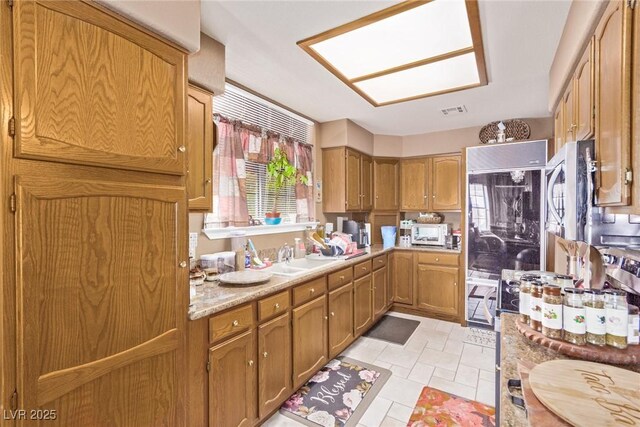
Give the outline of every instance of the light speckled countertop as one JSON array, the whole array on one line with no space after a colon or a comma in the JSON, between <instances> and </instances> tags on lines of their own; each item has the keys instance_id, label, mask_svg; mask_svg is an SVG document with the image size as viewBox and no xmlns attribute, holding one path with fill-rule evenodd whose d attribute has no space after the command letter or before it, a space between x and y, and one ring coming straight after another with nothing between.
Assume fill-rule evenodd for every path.
<instances>
[{"instance_id":1,"label":"light speckled countertop","mask_svg":"<svg viewBox=\"0 0 640 427\"><path fill-rule=\"evenodd\" d=\"M359 263L383 253L389 253L394 250L411 251L438 252L460 253L460 250L453 250L436 247L398 247L383 249L382 245L375 245L366 249L366 254L349 260L340 260L318 268L310 272L293 278L275 275L266 284L244 287L223 286L217 283L210 284L206 281L204 285L196 287L196 296L192 298L188 315L191 320L196 320L241 304L246 303L294 286L343 268Z\"/></svg>"},{"instance_id":2,"label":"light speckled countertop","mask_svg":"<svg viewBox=\"0 0 640 427\"><path fill-rule=\"evenodd\" d=\"M537 364L556 359L572 359L554 351L530 341L518 332L515 322L519 315L508 313L500 313L501 325L501 359L500 363L501 373L500 422L502 426L517 427L524 427L529 425L525 412L511 403L506 385L508 379L519 379L517 368L517 362L521 360ZM640 372L640 366L631 366L615 365L619 367Z\"/></svg>"}]
</instances>

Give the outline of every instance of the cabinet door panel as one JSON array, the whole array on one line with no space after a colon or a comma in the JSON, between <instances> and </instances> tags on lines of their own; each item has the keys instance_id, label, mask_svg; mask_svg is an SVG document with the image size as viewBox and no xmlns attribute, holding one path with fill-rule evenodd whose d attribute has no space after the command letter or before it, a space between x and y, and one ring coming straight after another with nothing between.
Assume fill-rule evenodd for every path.
<instances>
[{"instance_id":1,"label":"cabinet door panel","mask_svg":"<svg viewBox=\"0 0 640 427\"><path fill-rule=\"evenodd\" d=\"M429 208L428 177L430 174L430 159L429 158L418 159L402 160L400 169L401 181L401 210L405 211L416 210L425 210Z\"/></svg>"},{"instance_id":2,"label":"cabinet door panel","mask_svg":"<svg viewBox=\"0 0 640 427\"><path fill-rule=\"evenodd\" d=\"M575 115L574 100L574 80L572 79L569 84L567 89L563 97L564 119L564 138L563 136L564 143L568 142L575 141L575 130L577 127Z\"/></svg>"},{"instance_id":3,"label":"cabinet door panel","mask_svg":"<svg viewBox=\"0 0 640 427\"><path fill-rule=\"evenodd\" d=\"M326 303L326 296L322 296L293 310L293 376L294 388L301 386L307 379L320 369L327 360L327 326Z\"/></svg>"},{"instance_id":4,"label":"cabinet door panel","mask_svg":"<svg viewBox=\"0 0 640 427\"><path fill-rule=\"evenodd\" d=\"M399 210L399 161L396 159L374 159L374 209L379 210Z\"/></svg>"},{"instance_id":5,"label":"cabinet door panel","mask_svg":"<svg viewBox=\"0 0 640 427\"><path fill-rule=\"evenodd\" d=\"M554 117L554 122L555 152L557 152L561 149L565 142L564 137L565 137L564 126L564 117L563 113L564 109L564 102L561 100L558 105L555 112Z\"/></svg>"},{"instance_id":6,"label":"cabinet door panel","mask_svg":"<svg viewBox=\"0 0 640 427\"><path fill-rule=\"evenodd\" d=\"M414 270L413 259L413 254L410 252L402 252L398 251L393 254L393 266L394 272L392 280L393 300L394 302L404 304L413 305L413 274Z\"/></svg>"},{"instance_id":7,"label":"cabinet door panel","mask_svg":"<svg viewBox=\"0 0 640 427\"><path fill-rule=\"evenodd\" d=\"M361 209L366 211L371 210L373 202L372 200L373 188L373 165L372 160L369 156L361 155L361 192L362 196Z\"/></svg>"},{"instance_id":8,"label":"cabinet door panel","mask_svg":"<svg viewBox=\"0 0 640 427\"><path fill-rule=\"evenodd\" d=\"M372 311L372 280L370 274L355 281L354 282L354 335L358 336L368 328L372 322L373 318Z\"/></svg>"},{"instance_id":9,"label":"cabinet door panel","mask_svg":"<svg viewBox=\"0 0 640 427\"><path fill-rule=\"evenodd\" d=\"M354 340L353 329L353 282L333 291L329 295L329 358L334 357L347 347Z\"/></svg>"},{"instance_id":10,"label":"cabinet door panel","mask_svg":"<svg viewBox=\"0 0 640 427\"><path fill-rule=\"evenodd\" d=\"M382 268L373 272L373 314L374 320L381 316L384 312L386 307L387 289L387 270L386 266Z\"/></svg>"},{"instance_id":11,"label":"cabinet door panel","mask_svg":"<svg viewBox=\"0 0 640 427\"><path fill-rule=\"evenodd\" d=\"M21 314L17 327L21 340L18 347L18 368L23 382L21 407L58 409L58 422L65 425L180 425L179 403L184 395L184 338L186 323L185 309L188 303L186 290L187 270L179 268L180 261L186 260L186 213L184 189L175 187L64 179L51 172L45 176L16 176L17 306Z\"/></svg>"},{"instance_id":12,"label":"cabinet door panel","mask_svg":"<svg viewBox=\"0 0 640 427\"><path fill-rule=\"evenodd\" d=\"M575 114L577 127L575 136L578 141L590 138L593 134L594 108L593 71L593 42L591 42L585 51L576 69L575 76L575 105L576 109Z\"/></svg>"},{"instance_id":13,"label":"cabinet door panel","mask_svg":"<svg viewBox=\"0 0 640 427\"><path fill-rule=\"evenodd\" d=\"M189 210L195 210L212 211L212 175L214 136L214 126L212 116L212 93L190 86L187 99L188 117L187 150L188 161L187 172L187 188L189 203Z\"/></svg>"},{"instance_id":14,"label":"cabinet door panel","mask_svg":"<svg viewBox=\"0 0 640 427\"><path fill-rule=\"evenodd\" d=\"M15 151L17 157L41 159L70 163L95 165L125 169L152 171L183 175L185 168L184 152L178 149L184 145L185 91L185 54L84 2L21 1L14 4L14 59L16 132Z\"/></svg>"},{"instance_id":15,"label":"cabinet door panel","mask_svg":"<svg viewBox=\"0 0 640 427\"><path fill-rule=\"evenodd\" d=\"M280 405L282 401L286 399L291 391L291 338L290 315L286 314L262 325L258 329L258 344L259 378L258 386L259 392L259 417L263 418Z\"/></svg>"},{"instance_id":16,"label":"cabinet door panel","mask_svg":"<svg viewBox=\"0 0 640 427\"><path fill-rule=\"evenodd\" d=\"M431 209L435 211L457 210L461 210L461 185L460 180L461 156L449 156L447 157L436 157L432 159L432 198Z\"/></svg>"},{"instance_id":17,"label":"cabinet door panel","mask_svg":"<svg viewBox=\"0 0 640 427\"><path fill-rule=\"evenodd\" d=\"M458 268L434 266L426 264L418 264L417 271L417 307L436 313L454 315L458 315Z\"/></svg>"},{"instance_id":18,"label":"cabinet door panel","mask_svg":"<svg viewBox=\"0 0 640 427\"><path fill-rule=\"evenodd\" d=\"M631 11L624 1L611 1L608 6L596 30L595 39L595 66L596 92L595 96L596 114L596 157L598 161L597 180L597 204L601 206L617 206L628 205L630 201L630 182L626 182L626 171L630 169L630 106L631 25Z\"/></svg>"},{"instance_id":19,"label":"cabinet door panel","mask_svg":"<svg viewBox=\"0 0 640 427\"><path fill-rule=\"evenodd\" d=\"M255 404L256 400L256 390L255 335L253 329L208 350L209 352L210 371L209 376L209 427L246 427L251 426L256 418Z\"/></svg>"},{"instance_id":20,"label":"cabinet door panel","mask_svg":"<svg viewBox=\"0 0 640 427\"><path fill-rule=\"evenodd\" d=\"M346 200L346 210L360 210L361 206L361 192L360 179L361 181L360 161L361 155L354 151L346 149Z\"/></svg>"}]
</instances>

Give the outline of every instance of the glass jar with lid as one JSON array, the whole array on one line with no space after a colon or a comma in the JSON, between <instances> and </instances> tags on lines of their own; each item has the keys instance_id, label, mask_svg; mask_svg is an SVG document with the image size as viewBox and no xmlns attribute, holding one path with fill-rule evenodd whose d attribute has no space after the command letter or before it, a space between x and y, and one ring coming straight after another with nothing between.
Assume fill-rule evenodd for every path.
<instances>
[{"instance_id":1,"label":"glass jar with lid","mask_svg":"<svg viewBox=\"0 0 640 427\"><path fill-rule=\"evenodd\" d=\"M628 326L628 305L626 299L626 292L621 290L608 290L605 306L606 318L606 344L615 348L624 349L627 347Z\"/></svg>"},{"instance_id":2,"label":"glass jar with lid","mask_svg":"<svg viewBox=\"0 0 640 427\"><path fill-rule=\"evenodd\" d=\"M591 289L586 289L583 294L583 303L585 308L586 322L586 337L587 343L594 345L603 346L606 344L606 316L604 299L604 295L599 290Z\"/></svg>"},{"instance_id":3,"label":"glass jar with lid","mask_svg":"<svg viewBox=\"0 0 640 427\"><path fill-rule=\"evenodd\" d=\"M586 314L583 302L583 290L570 287L564 289L563 318L563 339L570 343L578 345L586 345Z\"/></svg>"},{"instance_id":4,"label":"glass jar with lid","mask_svg":"<svg viewBox=\"0 0 640 427\"><path fill-rule=\"evenodd\" d=\"M628 320L629 324L628 329L628 336L627 341L628 345L640 345L640 310L637 306L629 305L628 310L629 315Z\"/></svg>"},{"instance_id":5,"label":"glass jar with lid","mask_svg":"<svg viewBox=\"0 0 640 427\"><path fill-rule=\"evenodd\" d=\"M530 324L530 301L531 283L534 281L527 276L522 276L519 282L519 307L520 321L526 324Z\"/></svg>"},{"instance_id":6,"label":"glass jar with lid","mask_svg":"<svg viewBox=\"0 0 640 427\"><path fill-rule=\"evenodd\" d=\"M530 324L531 328L539 332L542 330L542 306L543 286L541 282L537 281L531 282L530 297L530 312L529 310L530 318Z\"/></svg>"},{"instance_id":7,"label":"glass jar with lid","mask_svg":"<svg viewBox=\"0 0 640 427\"><path fill-rule=\"evenodd\" d=\"M558 274L554 275L554 283L562 288L573 288L574 286L574 282L572 277L567 275L563 275Z\"/></svg>"},{"instance_id":8,"label":"glass jar with lid","mask_svg":"<svg viewBox=\"0 0 640 427\"><path fill-rule=\"evenodd\" d=\"M544 285L543 288L542 311L542 334L553 339L562 339L563 317L563 300L560 287L555 285Z\"/></svg>"}]
</instances>

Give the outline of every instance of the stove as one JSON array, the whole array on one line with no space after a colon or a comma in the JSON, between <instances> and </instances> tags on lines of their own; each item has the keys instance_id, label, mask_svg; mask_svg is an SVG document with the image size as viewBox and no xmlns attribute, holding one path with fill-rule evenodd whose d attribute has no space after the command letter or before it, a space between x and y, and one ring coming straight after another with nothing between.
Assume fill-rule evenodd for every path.
<instances>
[{"instance_id":1,"label":"stove","mask_svg":"<svg viewBox=\"0 0 640 427\"><path fill-rule=\"evenodd\" d=\"M519 281L513 281L501 280L498 291L498 299L497 308L498 316L500 312L519 313Z\"/></svg>"}]
</instances>

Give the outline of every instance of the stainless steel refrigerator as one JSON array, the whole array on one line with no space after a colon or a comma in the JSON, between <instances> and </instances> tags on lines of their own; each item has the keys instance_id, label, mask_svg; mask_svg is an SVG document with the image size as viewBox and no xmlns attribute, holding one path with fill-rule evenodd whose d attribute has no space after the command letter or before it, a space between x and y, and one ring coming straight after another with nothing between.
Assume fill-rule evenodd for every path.
<instances>
[{"instance_id":1,"label":"stainless steel refrigerator","mask_svg":"<svg viewBox=\"0 0 640 427\"><path fill-rule=\"evenodd\" d=\"M497 290L503 269L516 270L545 270L546 245L544 228L546 183L545 169L547 158L548 140L542 140L471 147L466 150L466 180L467 198L466 203L467 233L465 241L466 276L466 320L471 323L491 325L495 316Z\"/></svg>"}]
</instances>

